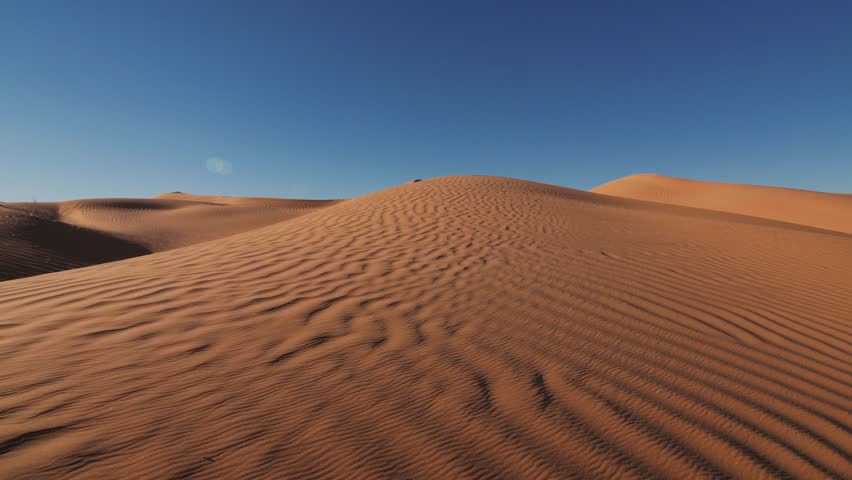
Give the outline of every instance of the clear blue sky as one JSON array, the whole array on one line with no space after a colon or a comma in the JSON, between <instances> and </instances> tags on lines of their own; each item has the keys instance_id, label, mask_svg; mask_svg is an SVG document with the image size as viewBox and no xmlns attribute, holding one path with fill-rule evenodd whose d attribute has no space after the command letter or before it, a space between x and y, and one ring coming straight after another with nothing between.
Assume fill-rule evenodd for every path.
<instances>
[{"instance_id":1,"label":"clear blue sky","mask_svg":"<svg viewBox=\"0 0 852 480\"><path fill-rule=\"evenodd\" d=\"M318 198L355 196L419 177L477 173L511 176L584 189L631 173L650 172L701 179L777 185L828 191L852 192L852 1L587 1L367 1L80 1L0 0L0 201L47 200L111 196L144 197L175 190L197 193Z\"/></svg>"}]
</instances>

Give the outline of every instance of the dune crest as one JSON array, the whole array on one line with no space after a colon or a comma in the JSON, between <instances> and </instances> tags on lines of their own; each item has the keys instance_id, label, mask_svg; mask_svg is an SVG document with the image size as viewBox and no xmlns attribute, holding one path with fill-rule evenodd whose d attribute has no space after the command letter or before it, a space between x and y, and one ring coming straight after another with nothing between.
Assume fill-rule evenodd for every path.
<instances>
[{"instance_id":1,"label":"dune crest","mask_svg":"<svg viewBox=\"0 0 852 480\"><path fill-rule=\"evenodd\" d=\"M849 478L852 471L852 275L852 236L728 213L665 205L498 177L440 177L398 186L309 211L298 217L211 241L118 262L0 283L0 478L294 478ZM89 218L108 224L112 206ZM176 215L189 206L157 210Z\"/></svg>"},{"instance_id":2,"label":"dune crest","mask_svg":"<svg viewBox=\"0 0 852 480\"><path fill-rule=\"evenodd\" d=\"M747 215L848 233L852 233L852 195L817 192L776 187L700 181L650 174L639 174L621 178L594 188L592 192L629 198Z\"/></svg>"}]
</instances>

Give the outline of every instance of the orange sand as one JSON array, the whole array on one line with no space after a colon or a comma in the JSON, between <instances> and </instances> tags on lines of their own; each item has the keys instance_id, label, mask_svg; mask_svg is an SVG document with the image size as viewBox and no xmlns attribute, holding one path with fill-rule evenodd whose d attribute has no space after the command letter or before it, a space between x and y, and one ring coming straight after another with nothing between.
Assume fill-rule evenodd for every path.
<instances>
[{"instance_id":1,"label":"orange sand","mask_svg":"<svg viewBox=\"0 0 852 480\"><path fill-rule=\"evenodd\" d=\"M775 187L698 181L648 174L638 174L619 179L597 187L590 191L598 193L636 199L742 214L848 233L852 233L852 195L816 192Z\"/></svg>"},{"instance_id":2,"label":"orange sand","mask_svg":"<svg viewBox=\"0 0 852 480\"><path fill-rule=\"evenodd\" d=\"M0 203L0 281L58 271L128 258L148 253L168 250L224 237L297 217L337 202L326 200L299 200L198 196L172 192L154 199L107 199L81 200L53 203Z\"/></svg>"},{"instance_id":3,"label":"orange sand","mask_svg":"<svg viewBox=\"0 0 852 480\"><path fill-rule=\"evenodd\" d=\"M48 235L99 235L161 252L126 260L0 283L0 479L494 478L852 478L852 235L847 234L851 212L846 196L732 185L703 194L705 184L655 177L663 196L600 187L602 192L694 204L705 209L660 204L504 178L467 176L441 178L403 185L319 208L313 203L274 207L262 201L224 201L209 197L67 202L47 209L33 228L89 228ZM784 210L775 198L819 206L819 211ZM44 227L50 215L73 225Z\"/></svg>"}]
</instances>

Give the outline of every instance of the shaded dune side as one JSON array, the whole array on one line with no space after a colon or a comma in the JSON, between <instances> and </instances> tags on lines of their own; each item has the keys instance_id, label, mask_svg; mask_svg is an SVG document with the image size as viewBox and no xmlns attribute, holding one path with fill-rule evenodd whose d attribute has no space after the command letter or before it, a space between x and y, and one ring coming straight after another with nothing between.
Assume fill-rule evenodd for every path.
<instances>
[{"instance_id":1,"label":"shaded dune side","mask_svg":"<svg viewBox=\"0 0 852 480\"><path fill-rule=\"evenodd\" d=\"M635 199L742 214L848 233L852 233L852 195L816 192L785 188L738 184L698 181L651 174L639 174L618 179L594 188L592 192Z\"/></svg>"},{"instance_id":2,"label":"shaded dune side","mask_svg":"<svg viewBox=\"0 0 852 480\"><path fill-rule=\"evenodd\" d=\"M849 478L852 467L852 378L849 353L852 341L852 246L849 235L801 229L763 220L629 200L503 178L447 177L396 187L340 203L290 221L196 246L59 274L0 284L0 478L763 478Z\"/></svg>"},{"instance_id":3,"label":"shaded dune side","mask_svg":"<svg viewBox=\"0 0 852 480\"><path fill-rule=\"evenodd\" d=\"M151 253L148 249L128 241L112 237L96 231L66 224L16 210L0 207L0 281L82 267L134 257Z\"/></svg>"}]
</instances>

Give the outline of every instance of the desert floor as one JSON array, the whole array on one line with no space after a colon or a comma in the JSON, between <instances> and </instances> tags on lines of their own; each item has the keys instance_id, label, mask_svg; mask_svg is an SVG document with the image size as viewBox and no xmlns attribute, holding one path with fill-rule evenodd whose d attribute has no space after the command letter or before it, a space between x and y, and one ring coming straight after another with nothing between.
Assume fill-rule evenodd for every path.
<instances>
[{"instance_id":1,"label":"desert floor","mask_svg":"<svg viewBox=\"0 0 852 480\"><path fill-rule=\"evenodd\" d=\"M852 478L852 196L639 175L617 180L588 192L505 178L478 176L444 177L406 184L343 201L213 197L173 193L153 199L82 200L45 204L0 203L0 382L0 479L508 478L513 479L560 478Z\"/></svg>"}]
</instances>

